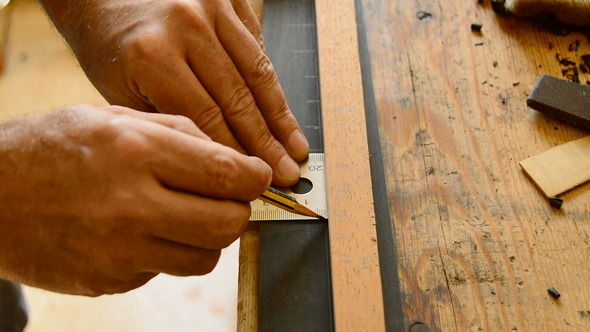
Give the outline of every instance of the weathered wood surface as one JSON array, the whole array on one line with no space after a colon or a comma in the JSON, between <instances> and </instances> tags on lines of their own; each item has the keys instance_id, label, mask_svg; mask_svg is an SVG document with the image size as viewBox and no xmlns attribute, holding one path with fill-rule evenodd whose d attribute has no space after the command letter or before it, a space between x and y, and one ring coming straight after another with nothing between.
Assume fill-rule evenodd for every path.
<instances>
[{"instance_id":1,"label":"weathered wood surface","mask_svg":"<svg viewBox=\"0 0 590 332\"><path fill-rule=\"evenodd\" d=\"M560 36L545 32L532 22L510 17L499 17L490 9L490 1L428 0L362 0L384 155L407 326L416 331L425 325L432 331L590 331L590 184L561 196L565 201L562 210L554 210L518 165L518 161L589 134L528 109L525 100L539 76L544 73L559 77L573 73L574 65L561 65L557 58L568 58L577 64L581 63L581 55L590 53L588 37L578 33ZM546 291L553 286L563 295L555 301ZM483 23L482 34L470 31L470 23ZM580 80L585 83L590 77L580 71Z\"/></svg>"}]
</instances>

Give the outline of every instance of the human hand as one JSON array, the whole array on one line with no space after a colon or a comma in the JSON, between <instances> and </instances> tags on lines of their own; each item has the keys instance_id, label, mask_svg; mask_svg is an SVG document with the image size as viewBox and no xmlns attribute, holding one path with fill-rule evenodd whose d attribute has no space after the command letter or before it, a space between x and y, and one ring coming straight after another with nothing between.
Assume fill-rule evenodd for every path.
<instances>
[{"instance_id":1,"label":"human hand","mask_svg":"<svg viewBox=\"0 0 590 332\"><path fill-rule=\"evenodd\" d=\"M0 126L0 273L0 278L63 293L94 295L123 292L139 287L161 272L180 276L205 274L211 271L217 263L221 250L237 239L246 227L250 214L249 202L262 194L271 182L271 170L261 159L246 156L210 140L188 119L178 116L143 113L121 107L96 108L89 106L75 106L39 117L16 120Z\"/></svg>"},{"instance_id":2,"label":"human hand","mask_svg":"<svg viewBox=\"0 0 590 332\"><path fill-rule=\"evenodd\" d=\"M87 75L96 87L110 103L129 107L142 111L184 115L190 118L213 140L262 159L273 168L273 183L284 186L293 185L301 174L295 161L306 160L309 146L288 106L271 62L264 52L259 24L247 0L42 0L48 12L74 51Z\"/></svg>"}]
</instances>

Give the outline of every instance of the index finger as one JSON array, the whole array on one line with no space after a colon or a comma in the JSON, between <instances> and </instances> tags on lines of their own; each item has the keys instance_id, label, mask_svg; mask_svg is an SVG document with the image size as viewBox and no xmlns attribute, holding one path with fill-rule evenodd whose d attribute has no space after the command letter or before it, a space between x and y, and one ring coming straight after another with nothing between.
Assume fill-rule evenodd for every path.
<instances>
[{"instance_id":1,"label":"index finger","mask_svg":"<svg viewBox=\"0 0 590 332\"><path fill-rule=\"evenodd\" d=\"M270 184L272 171L268 165L259 158L247 156L221 144L209 140L198 138L152 122L145 122L141 128L146 136L150 136L155 139L150 140L148 149L149 167L155 178L168 188L180 191L186 191L213 198L238 200L248 202L258 198Z\"/></svg>"},{"instance_id":2,"label":"index finger","mask_svg":"<svg viewBox=\"0 0 590 332\"><path fill-rule=\"evenodd\" d=\"M187 117L181 115L177 115L157 113L138 112L138 111L122 106L111 105L103 108L116 114L128 116L158 123L168 127L193 136L207 140L212 140L208 136L199 129L194 122Z\"/></svg>"}]
</instances>

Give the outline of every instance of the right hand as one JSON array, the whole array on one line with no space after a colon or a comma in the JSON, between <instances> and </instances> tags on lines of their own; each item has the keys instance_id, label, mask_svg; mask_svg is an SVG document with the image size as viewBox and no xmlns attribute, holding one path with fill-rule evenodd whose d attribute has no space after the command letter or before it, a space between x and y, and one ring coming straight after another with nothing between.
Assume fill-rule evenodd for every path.
<instances>
[{"instance_id":1,"label":"right hand","mask_svg":"<svg viewBox=\"0 0 590 332\"><path fill-rule=\"evenodd\" d=\"M89 106L76 106L38 117L17 120L0 125L0 258L0 278L6 279L57 292L95 296L123 292L139 287L161 272L181 276L206 274L216 266L221 250L236 240L246 227L250 213L249 202L261 195L271 182L271 168L258 158L246 156L212 141L188 119L180 116L142 113L121 107L96 108Z\"/></svg>"},{"instance_id":2,"label":"right hand","mask_svg":"<svg viewBox=\"0 0 590 332\"><path fill-rule=\"evenodd\" d=\"M82 68L95 86L110 103L142 111L184 115L192 119L198 127L215 141L262 159L273 168L274 184L284 186L294 185L301 175L297 163L306 159L309 151L309 145L288 105L272 63L263 50L263 40L257 19L247 0L42 0L48 12L76 55Z\"/></svg>"}]
</instances>

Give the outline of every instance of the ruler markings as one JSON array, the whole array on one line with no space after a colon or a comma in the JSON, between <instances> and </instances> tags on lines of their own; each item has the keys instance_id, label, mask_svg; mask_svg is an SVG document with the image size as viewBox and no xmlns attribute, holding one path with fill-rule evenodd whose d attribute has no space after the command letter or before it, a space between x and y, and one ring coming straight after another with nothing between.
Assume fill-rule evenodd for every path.
<instances>
[{"instance_id":1,"label":"ruler markings","mask_svg":"<svg viewBox=\"0 0 590 332\"><path fill-rule=\"evenodd\" d=\"M290 188L280 188L279 190L295 198L299 202L305 205L315 212L327 218L328 216L327 210L324 166L324 157L323 153L310 153L308 160L300 165L302 178L310 180L313 186L312 190L308 193L304 194L300 194L294 193ZM274 206L260 200L256 200L251 203L252 210L251 221L295 220L312 220L316 219L307 216L303 216L286 211Z\"/></svg>"}]
</instances>

